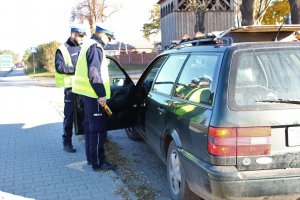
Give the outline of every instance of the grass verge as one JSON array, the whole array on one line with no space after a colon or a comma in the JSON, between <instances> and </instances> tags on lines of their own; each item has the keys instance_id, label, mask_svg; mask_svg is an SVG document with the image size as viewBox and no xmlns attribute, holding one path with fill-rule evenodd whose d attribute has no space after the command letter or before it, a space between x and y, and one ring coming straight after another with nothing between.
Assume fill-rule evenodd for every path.
<instances>
[{"instance_id":1,"label":"grass verge","mask_svg":"<svg viewBox=\"0 0 300 200\"><path fill-rule=\"evenodd\" d=\"M31 68L24 69L24 71L28 76L33 77L47 77L51 78L54 77L54 73L52 72L50 72L45 69L40 67L36 67L35 70L33 67L29 67Z\"/></svg>"}]
</instances>

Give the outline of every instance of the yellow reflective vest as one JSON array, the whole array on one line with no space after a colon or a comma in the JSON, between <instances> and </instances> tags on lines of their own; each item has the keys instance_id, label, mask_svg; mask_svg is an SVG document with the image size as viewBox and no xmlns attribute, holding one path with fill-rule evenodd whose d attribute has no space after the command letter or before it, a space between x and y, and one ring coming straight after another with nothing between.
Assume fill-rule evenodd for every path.
<instances>
[{"instance_id":1,"label":"yellow reflective vest","mask_svg":"<svg viewBox=\"0 0 300 200\"><path fill-rule=\"evenodd\" d=\"M56 67L55 70L55 82L57 87L61 87L70 88L72 87L72 79L73 75L63 74L57 72ZM60 50L64 59L66 66L71 67L72 67L72 63L70 55L67 48L66 48L65 44L61 44L58 49Z\"/></svg>"},{"instance_id":2,"label":"yellow reflective vest","mask_svg":"<svg viewBox=\"0 0 300 200\"><path fill-rule=\"evenodd\" d=\"M109 99L111 94L109 78L108 67L105 52L102 46L92 39L88 39L90 40L85 41L80 52L78 59L74 78L71 80L73 81L72 88L72 92L78 94L86 96L93 98L98 98L98 97L91 85L88 76L88 66L86 56L87 51L90 47L91 45L96 44L101 48L103 53L102 56L102 60L100 72L101 78L103 82L106 93L106 98Z\"/></svg>"}]
</instances>

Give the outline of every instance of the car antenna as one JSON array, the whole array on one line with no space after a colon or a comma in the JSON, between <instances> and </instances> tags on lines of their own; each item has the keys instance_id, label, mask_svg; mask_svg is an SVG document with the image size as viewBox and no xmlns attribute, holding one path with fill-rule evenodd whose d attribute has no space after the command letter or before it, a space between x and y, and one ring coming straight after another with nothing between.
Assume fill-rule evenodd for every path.
<instances>
[{"instance_id":1,"label":"car antenna","mask_svg":"<svg viewBox=\"0 0 300 200\"><path fill-rule=\"evenodd\" d=\"M277 42L277 38L279 34L284 23L283 21L279 28L275 36L272 40L273 41ZM294 0L294 1L291 7L290 8L290 14L296 2L296 0ZM286 19L285 17L284 22Z\"/></svg>"}]
</instances>

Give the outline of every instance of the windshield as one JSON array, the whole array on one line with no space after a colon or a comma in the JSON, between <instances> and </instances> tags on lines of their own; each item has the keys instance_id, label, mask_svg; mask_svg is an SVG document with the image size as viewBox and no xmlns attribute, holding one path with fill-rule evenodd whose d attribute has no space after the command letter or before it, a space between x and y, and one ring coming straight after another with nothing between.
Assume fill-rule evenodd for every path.
<instances>
[{"instance_id":1,"label":"windshield","mask_svg":"<svg viewBox=\"0 0 300 200\"><path fill-rule=\"evenodd\" d=\"M230 95L232 106L240 109L259 108L268 108L272 103L272 106L282 106L282 104L293 104L300 101L300 48L291 48L275 48L248 50L240 51L234 54L231 70L232 79L230 83ZM274 102L280 102L280 104L274 104Z\"/></svg>"}]
</instances>

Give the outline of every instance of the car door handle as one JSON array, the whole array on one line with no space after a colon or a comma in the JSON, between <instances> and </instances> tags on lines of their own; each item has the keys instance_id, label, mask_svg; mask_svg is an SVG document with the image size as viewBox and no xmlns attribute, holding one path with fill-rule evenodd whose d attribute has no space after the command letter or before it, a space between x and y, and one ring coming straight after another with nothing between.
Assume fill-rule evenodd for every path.
<instances>
[{"instance_id":1,"label":"car door handle","mask_svg":"<svg viewBox=\"0 0 300 200\"><path fill-rule=\"evenodd\" d=\"M162 108L158 108L159 114L165 114L166 112L166 110Z\"/></svg>"}]
</instances>

